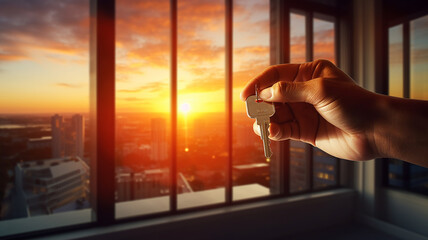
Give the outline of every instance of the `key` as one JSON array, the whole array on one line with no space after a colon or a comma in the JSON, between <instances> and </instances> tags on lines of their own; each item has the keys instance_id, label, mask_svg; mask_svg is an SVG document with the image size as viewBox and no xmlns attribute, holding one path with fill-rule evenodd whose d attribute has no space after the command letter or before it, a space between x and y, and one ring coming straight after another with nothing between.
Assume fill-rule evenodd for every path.
<instances>
[{"instance_id":1,"label":"key","mask_svg":"<svg viewBox=\"0 0 428 240\"><path fill-rule=\"evenodd\" d=\"M257 125L259 125L261 136L263 143L265 156L268 160L272 156L272 152L270 147L269 132L270 117L275 113L275 108L273 104L267 103L262 101L258 99L256 95L251 95L246 99L246 103L247 115L251 118L256 119Z\"/></svg>"}]
</instances>

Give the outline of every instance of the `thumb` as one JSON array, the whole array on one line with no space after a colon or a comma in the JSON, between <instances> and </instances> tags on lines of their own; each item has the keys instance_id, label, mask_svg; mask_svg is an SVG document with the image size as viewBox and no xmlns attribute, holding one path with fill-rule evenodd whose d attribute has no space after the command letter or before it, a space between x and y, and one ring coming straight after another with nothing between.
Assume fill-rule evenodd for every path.
<instances>
[{"instance_id":1,"label":"thumb","mask_svg":"<svg viewBox=\"0 0 428 240\"><path fill-rule=\"evenodd\" d=\"M314 80L303 82L291 82L281 81L276 83L270 87L262 90L259 97L265 101L272 102L306 102L311 104L315 104L315 99L314 99L317 94L316 84L314 84Z\"/></svg>"}]
</instances>

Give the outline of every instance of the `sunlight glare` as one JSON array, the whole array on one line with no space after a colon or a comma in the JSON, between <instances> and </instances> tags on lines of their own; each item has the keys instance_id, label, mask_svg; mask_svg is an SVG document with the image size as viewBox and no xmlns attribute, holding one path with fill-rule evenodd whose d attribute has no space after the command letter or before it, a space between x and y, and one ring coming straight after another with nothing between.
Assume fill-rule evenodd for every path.
<instances>
[{"instance_id":1,"label":"sunlight glare","mask_svg":"<svg viewBox=\"0 0 428 240\"><path fill-rule=\"evenodd\" d=\"M190 104L188 103L184 103L180 105L180 111L185 114L187 114L190 110Z\"/></svg>"}]
</instances>

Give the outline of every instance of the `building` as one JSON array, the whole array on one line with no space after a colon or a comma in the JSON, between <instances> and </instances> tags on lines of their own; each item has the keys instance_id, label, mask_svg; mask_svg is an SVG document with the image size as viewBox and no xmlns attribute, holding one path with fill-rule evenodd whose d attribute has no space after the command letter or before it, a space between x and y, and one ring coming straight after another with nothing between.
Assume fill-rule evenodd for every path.
<instances>
[{"instance_id":1,"label":"building","mask_svg":"<svg viewBox=\"0 0 428 240\"><path fill-rule=\"evenodd\" d=\"M169 169L150 169L138 172L134 172L131 168L125 167L116 167L116 200L117 202L134 200L138 199L156 197L165 195L169 193Z\"/></svg>"},{"instance_id":2,"label":"building","mask_svg":"<svg viewBox=\"0 0 428 240\"><path fill-rule=\"evenodd\" d=\"M71 121L71 140L73 147L72 151L70 152L75 153L70 155L74 155L83 158L84 154L84 149L85 131L85 127L84 120L83 116L79 114L76 114L72 116Z\"/></svg>"},{"instance_id":3,"label":"building","mask_svg":"<svg viewBox=\"0 0 428 240\"><path fill-rule=\"evenodd\" d=\"M15 167L15 199L16 203L24 203L19 205L26 211L15 211L18 213L27 213L23 216L16 217L24 217L51 214L61 209L60 211L74 210L88 206L89 188L89 167L80 157L65 157L63 158L57 158L35 161L31 161L18 163Z\"/></svg>"},{"instance_id":4,"label":"building","mask_svg":"<svg viewBox=\"0 0 428 240\"><path fill-rule=\"evenodd\" d=\"M151 159L154 160L158 161L162 161L167 159L167 150L166 123L166 119L160 118L154 118L152 119L151 120Z\"/></svg>"},{"instance_id":5,"label":"building","mask_svg":"<svg viewBox=\"0 0 428 240\"><path fill-rule=\"evenodd\" d=\"M308 148L307 144L301 142L295 141L290 141L290 192L296 192L300 191L305 190L309 187L307 167L307 160L308 156L306 153Z\"/></svg>"},{"instance_id":6,"label":"building","mask_svg":"<svg viewBox=\"0 0 428 240\"><path fill-rule=\"evenodd\" d=\"M52 147L52 157L54 158L58 158L64 156L64 146L63 125L63 117L57 114L55 114L55 115L51 117L51 125L52 143L51 141Z\"/></svg>"},{"instance_id":7,"label":"building","mask_svg":"<svg viewBox=\"0 0 428 240\"><path fill-rule=\"evenodd\" d=\"M67 121L60 115L57 114L51 117L52 146L52 157L56 158L68 156L77 156L83 159L84 155L85 128L85 125L83 116L79 114L76 114L71 117L71 120Z\"/></svg>"},{"instance_id":8,"label":"building","mask_svg":"<svg viewBox=\"0 0 428 240\"><path fill-rule=\"evenodd\" d=\"M337 158L333 157L319 149L314 147L313 150L313 172L314 188L318 188L336 185L337 183Z\"/></svg>"},{"instance_id":9,"label":"building","mask_svg":"<svg viewBox=\"0 0 428 240\"><path fill-rule=\"evenodd\" d=\"M27 149L39 149L48 148L52 146L52 137L48 136L43 136L45 137L37 138L32 138L28 139L27 144Z\"/></svg>"},{"instance_id":10,"label":"building","mask_svg":"<svg viewBox=\"0 0 428 240\"><path fill-rule=\"evenodd\" d=\"M252 184L256 183L269 188L270 180L269 163L252 163L250 164L237 165L233 166L233 176L234 184L239 185L245 185Z\"/></svg>"}]
</instances>

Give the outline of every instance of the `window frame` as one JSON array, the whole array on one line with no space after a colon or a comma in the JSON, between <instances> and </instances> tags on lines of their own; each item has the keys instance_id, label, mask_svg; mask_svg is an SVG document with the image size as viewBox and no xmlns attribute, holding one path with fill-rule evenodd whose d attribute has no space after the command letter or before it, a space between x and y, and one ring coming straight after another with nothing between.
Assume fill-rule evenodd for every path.
<instances>
[{"instance_id":1,"label":"window frame","mask_svg":"<svg viewBox=\"0 0 428 240\"><path fill-rule=\"evenodd\" d=\"M397 26L402 25L402 41L403 71L402 94L403 98L410 98L410 63L411 61L410 56L411 52L410 39L410 22L424 16L428 16L428 11L422 11L418 13L406 16L402 16L395 18L395 15L392 16L388 15L385 18L386 24L386 30L384 36L384 42L386 46L388 46L384 53L385 59L385 63L387 71L385 71L386 76L384 81L385 89L385 94L389 95L389 29ZM410 173L410 166L413 164L406 162L402 162L402 166L403 180L404 186L402 187L391 186L389 183L389 163L391 159L387 158L383 160L381 166L382 170L380 173L382 180L382 187L388 189L394 189L394 190L417 194L424 196L423 194L417 193L409 189Z\"/></svg>"},{"instance_id":2,"label":"window frame","mask_svg":"<svg viewBox=\"0 0 428 240\"><path fill-rule=\"evenodd\" d=\"M226 133L228 148L228 157L225 199L223 203L183 209L177 209L177 191L176 187L177 167L177 0L170 0L170 15L171 27L170 31L171 121L171 160L170 165L171 173L169 198L171 203L169 211L119 219L115 217L115 90L115 35L116 0L90 0L90 108L91 146L92 152L90 173L92 222L26 232L5 236L11 238L34 237L74 230L136 221L223 207L231 206L310 193L315 193L333 189L343 186L341 178L343 167L339 160L336 166L336 179L337 185L318 189L313 189L313 159L311 154L309 179L311 187L306 191L290 193L289 141L279 142L278 161L271 163L271 171L274 167L279 175L275 188L269 196L240 200L233 200L232 157L233 110L232 106L233 74L233 0L225 0L225 80L226 116L227 122ZM344 49L340 44L340 6L334 7L312 2L270 0L270 64L288 63L290 58L290 14L293 9L307 12L306 31L311 33L306 35L307 43L306 60L311 61L313 56L313 20L315 12L328 15L334 18L335 38L335 56L337 65L340 66L340 48Z\"/></svg>"}]
</instances>

